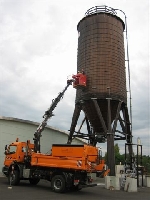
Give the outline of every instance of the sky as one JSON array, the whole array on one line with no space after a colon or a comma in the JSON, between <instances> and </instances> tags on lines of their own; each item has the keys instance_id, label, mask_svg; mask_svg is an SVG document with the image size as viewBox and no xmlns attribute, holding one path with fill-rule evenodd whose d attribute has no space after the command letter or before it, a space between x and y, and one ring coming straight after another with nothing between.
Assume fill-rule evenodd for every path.
<instances>
[{"instance_id":1,"label":"sky","mask_svg":"<svg viewBox=\"0 0 150 200\"><path fill-rule=\"evenodd\" d=\"M106 5L113 8L123 10L127 17L127 24L129 52L130 74L132 101L132 114L133 142L137 144L137 138L140 137L143 148L143 154L150 155L150 94L149 90L150 86L149 78L150 74L149 67L149 31L150 13L149 9L150 7L149 0L104 0L37 0L0 0L0 91L0 114L1 116L18 118L37 122L41 122L43 119L42 117L45 111L50 106L51 102L66 85L67 77L76 74L77 66L77 51L78 41L77 24L83 18L86 11L90 8L96 6ZM61 130L67 131L69 130L74 109L76 92L71 85L66 92L64 97L58 105L54 112L55 116L47 123L51 126ZM120 152L124 154L124 143L120 142ZM102 149L106 150L106 144L102 144Z\"/></svg>"}]
</instances>

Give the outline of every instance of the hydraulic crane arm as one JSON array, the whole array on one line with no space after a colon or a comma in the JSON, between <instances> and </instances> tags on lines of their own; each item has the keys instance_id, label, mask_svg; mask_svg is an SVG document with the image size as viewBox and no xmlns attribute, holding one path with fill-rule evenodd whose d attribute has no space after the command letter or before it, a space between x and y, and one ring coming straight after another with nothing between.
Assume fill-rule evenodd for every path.
<instances>
[{"instance_id":1,"label":"hydraulic crane arm","mask_svg":"<svg viewBox=\"0 0 150 200\"><path fill-rule=\"evenodd\" d=\"M47 124L48 119L52 117L53 115L53 111L59 102L63 97L65 92L72 83L74 81L72 78L71 80L67 80L67 85L62 92L60 92L56 98L52 100L52 102L50 106L43 116L44 120L41 122L36 131L34 134L34 139L33 137L34 143L34 152L40 152L40 141L41 133L44 129Z\"/></svg>"}]
</instances>

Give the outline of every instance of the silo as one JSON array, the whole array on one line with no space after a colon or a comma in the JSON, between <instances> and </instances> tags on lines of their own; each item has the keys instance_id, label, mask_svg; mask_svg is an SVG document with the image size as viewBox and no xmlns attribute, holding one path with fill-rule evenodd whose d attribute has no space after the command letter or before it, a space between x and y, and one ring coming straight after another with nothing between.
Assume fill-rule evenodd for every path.
<instances>
[{"instance_id":1,"label":"silo","mask_svg":"<svg viewBox=\"0 0 150 200\"><path fill-rule=\"evenodd\" d=\"M78 90L76 97L77 103L81 99L88 99L94 96L100 99L106 99L108 96L116 100L120 99L126 103L126 87L125 66L124 43L123 30L124 32L124 23L118 16L107 13L99 12L101 13L96 13L91 15L89 14L80 21L77 27L78 33L78 49L77 66L77 70L81 71L83 68L87 77L87 86L86 91Z\"/></svg>"},{"instance_id":2,"label":"silo","mask_svg":"<svg viewBox=\"0 0 150 200\"><path fill-rule=\"evenodd\" d=\"M84 71L87 76L87 87L85 90L77 89L76 99L76 103L77 103L84 99L89 100L92 98L96 98L100 101L97 102L102 105L103 103L103 108L102 112L104 119L107 125L107 102L106 98L111 98L114 100L121 100L126 103L127 102L126 89L125 61L124 48L124 39L123 35L124 27L124 22L120 18L115 15L106 12L102 12L98 13L97 12L93 14L88 13L79 23L77 27L78 33L78 49L77 66L77 70L80 71L84 68ZM97 115L93 111L93 107L91 103L86 110L90 120L94 127L96 132L101 132L100 127L97 123L93 117ZM116 101L112 101L112 108L111 121L113 121L116 115L117 103Z\"/></svg>"},{"instance_id":3,"label":"silo","mask_svg":"<svg viewBox=\"0 0 150 200\"><path fill-rule=\"evenodd\" d=\"M125 66L124 36L125 24L123 20L118 16L116 10L106 6L96 6L87 11L84 18L80 20L77 26L78 36L77 71L84 71L87 80L86 87L77 87L76 95L75 108L70 129L70 135L69 133L68 143L72 142L72 137L80 137L89 140L90 144L94 145L98 142L102 142L107 141L107 150L112 153L110 157L114 156L113 148L114 144L114 139L122 140L124 139L131 143L131 131L127 105L126 77ZM87 124L87 134L80 133L80 129L77 133L75 129L81 110L84 112L85 116L84 120ZM118 121L120 122L121 130L116 130Z\"/></svg>"}]
</instances>

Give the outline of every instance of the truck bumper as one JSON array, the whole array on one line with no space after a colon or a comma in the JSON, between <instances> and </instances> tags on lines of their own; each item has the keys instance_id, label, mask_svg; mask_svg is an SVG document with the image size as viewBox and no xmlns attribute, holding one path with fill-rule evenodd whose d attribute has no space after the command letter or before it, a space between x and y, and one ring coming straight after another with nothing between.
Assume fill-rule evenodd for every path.
<instances>
[{"instance_id":1,"label":"truck bumper","mask_svg":"<svg viewBox=\"0 0 150 200\"><path fill-rule=\"evenodd\" d=\"M3 174L6 176L8 176L9 172L8 174L9 171L9 168L6 166L5 165L2 169Z\"/></svg>"}]
</instances>

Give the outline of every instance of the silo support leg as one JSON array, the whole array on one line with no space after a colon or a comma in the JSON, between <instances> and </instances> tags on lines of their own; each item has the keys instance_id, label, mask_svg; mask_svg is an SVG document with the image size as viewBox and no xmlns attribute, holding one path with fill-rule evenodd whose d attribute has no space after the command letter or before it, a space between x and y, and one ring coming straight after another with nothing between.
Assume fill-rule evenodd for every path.
<instances>
[{"instance_id":1,"label":"silo support leg","mask_svg":"<svg viewBox=\"0 0 150 200\"><path fill-rule=\"evenodd\" d=\"M120 125L124 134L126 134L126 129L124 124L124 120L121 118L120 113L118 119L119 119Z\"/></svg>"},{"instance_id":2,"label":"silo support leg","mask_svg":"<svg viewBox=\"0 0 150 200\"><path fill-rule=\"evenodd\" d=\"M131 125L128 112L127 106L126 105L124 109L125 111L125 115L126 123L127 137L127 143L132 143L132 131L131 133L132 129L131 131Z\"/></svg>"},{"instance_id":3,"label":"silo support leg","mask_svg":"<svg viewBox=\"0 0 150 200\"><path fill-rule=\"evenodd\" d=\"M104 131L104 133L107 133L107 128L104 120L99 106L97 102L97 100L93 99L93 102L96 109L97 113L98 116Z\"/></svg>"},{"instance_id":4,"label":"silo support leg","mask_svg":"<svg viewBox=\"0 0 150 200\"><path fill-rule=\"evenodd\" d=\"M72 137L74 133L76 125L77 125L77 122L79 118L81 110L81 107L77 105L75 105L74 113L73 114L72 121L70 129L70 134L69 132L68 140L67 144L71 144L72 140Z\"/></svg>"},{"instance_id":5,"label":"silo support leg","mask_svg":"<svg viewBox=\"0 0 150 200\"><path fill-rule=\"evenodd\" d=\"M110 170L110 176L115 176L115 162L114 147L114 133L112 132L111 121L111 98L109 98L107 99L108 105L108 111L107 109L108 115L108 126L107 141L107 159L108 167Z\"/></svg>"},{"instance_id":6,"label":"silo support leg","mask_svg":"<svg viewBox=\"0 0 150 200\"><path fill-rule=\"evenodd\" d=\"M114 147L114 134L112 133L108 133L107 136L107 163L108 167L110 170L110 176L115 176L115 162Z\"/></svg>"},{"instance_id":7,"label":"silo support leg","mask_svg":"<svg viewBox=\"0 0 150 200\"><path fill-rule=\"evenodd\" d=\"M117 111L115 119L113 126L113 128L112 132L115 133L117 125L117 123L119 116L120 111L122 103L122 102L121 100L118 104Z\"/></svg>"},{"instance_id":8,"label":"silo support leg","mask_svg":"<svg viewBox=\"0 0 150 200\"><path fill-rule=\"evenodd\" d=\"M79 133L86 119L86 118L85 116L81 123L80 128L79 126L78 133Z\"/></svg>"}]
</instances>

